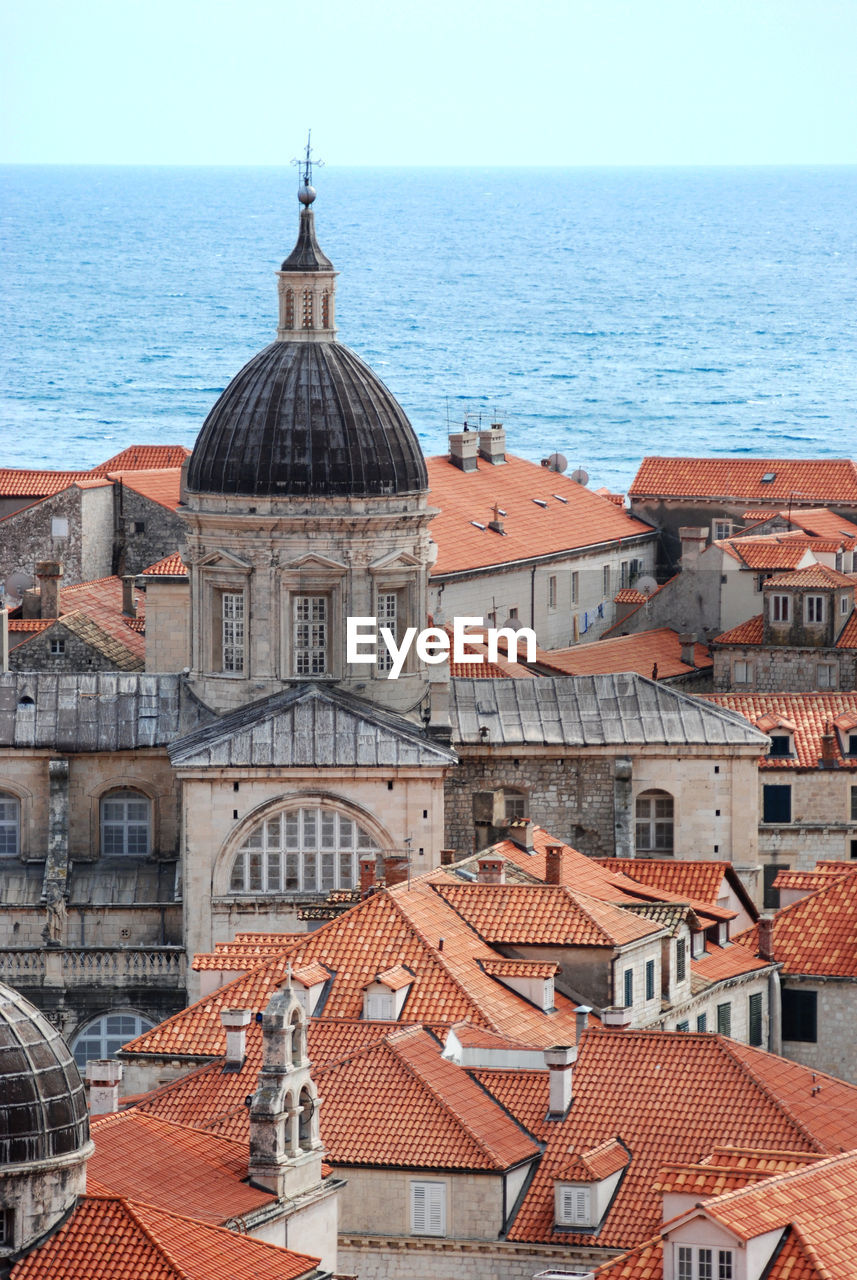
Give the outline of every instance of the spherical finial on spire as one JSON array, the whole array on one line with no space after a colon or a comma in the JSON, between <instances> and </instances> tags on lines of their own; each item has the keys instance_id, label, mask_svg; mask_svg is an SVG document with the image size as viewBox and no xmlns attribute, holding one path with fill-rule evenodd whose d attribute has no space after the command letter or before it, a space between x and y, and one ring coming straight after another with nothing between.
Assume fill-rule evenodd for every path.
<instances>
[{"instance_id":1,"label":"spherical finial on spire","mask_svg":"<svg viewBox=\"0 0 857 1280\"><path fill-rule=\"evenodd\" d=\"M302 205L306 207L310 206L315 200L317 194L315 188L305 181L298 191L298 199Z\"/></svg>"}]
</instances>

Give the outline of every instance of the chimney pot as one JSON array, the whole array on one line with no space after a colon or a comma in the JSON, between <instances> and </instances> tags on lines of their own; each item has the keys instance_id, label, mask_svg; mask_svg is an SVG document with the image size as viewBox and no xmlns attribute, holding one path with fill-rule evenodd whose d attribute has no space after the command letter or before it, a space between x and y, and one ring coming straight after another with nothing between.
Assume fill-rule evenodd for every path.
<instances>
[{"instance_id":1,"label":"chimney pot","mask_svg":"<svg viewBox=\"0 0 857 1280\"><path fill-rule=\"evenodd\" d=\"M477 458L478 444L478 433L466 430L462 432L450 433L449 438L449 459L452 464L465 472L474 472L478 470Z\"/></svg>"},{"instance_id":2,"label":"chimney pot","mask_svg":"<svg viewBox=\"0 0 857 1280\"><path fill-rule=\"evenodd\" d=\"M365 896L376 883L376 858L374 854L368 857L361 857L359 861L359 883L361 896Z\"/></svg>"},{"instance_id":3,"label":"chimney pot","mask_svg":"<svg viewBox=\"0 0 857 1280\"><path fill-rule=\"evenodd\" d=\"M501 465L505 463L505 452L506 444L504 427L499 423L492 423L489 430L480 430L478 434L478 451L481 458L492 465Z\"/></svg>"},{"instance_id":4,"label":"chimney pot","mask_svg":"<svg viewBox=\"0 0 857 1280\"><path fill-rule=\"evenodd\" d=\"M385 880L388 888L408 880L408 860L406 855L387 855L384 859Z\"/></svg>"},{"instance_id":5,"label":"chimney pot","mask_svg":"<svg viewBox=\"0 0 857 1280\"><path fill-rule=\"evenodd\" d=\"M774 926L774 915L761 915L758 924L758 948L759 956L763 961L774 962L774 942L773 938Z\"/></svg>"},{"instance_id":6,"label":"chimney pot","mask_svg":"<svg viewBox=\"0 0 857 1280\"><path fill-rule=\"evenodd\" d=\"M124 1072L123 1064L111 1059L87 1061L85 1071L86 1080L90 1087L89 1097L90 1113L94 1116L112 1114L118 1111L119 1097L119 1084Z\"/></svg>"},{"instance_id":7,"label":"chimney pot","mask_svg":"<svg viewBox=\"0 0 857 1280\"><path fill-rule=\"evenodd\" d=\"M478 883L483 884L505 884L505 864L503 859L499 857L483 857L478 860Z\"/></svg>"},{"instance_id":8,"label":"chimney pot","mask_svg":"<svg viewBox=\"0 0 857 1280\"><path fill-rule=\"evenodd\" d=\"M589 1016L592 1011L591 1006L579 1005L574 1010L576 1021L576 1037L579 1045L583 1033L587 1030Z\"/></svg>"},{"instance_id":9,"label":"chimney pot","mask_svg":"<svg viewBox=\"0 0 857 1280\"><path fill-rule=\"evenodd\" d=\"M135 589L136 575L127 575L122 578L123 598L122 611L124 616L136 618L137 614L137 608L135 594Z\"/></svg>"},{"instance_id":10,"label":"chimney pot","mask_svg":"<svg viewBox=\"0 0 857 1280\"><path fill-rule=\"evenodd\" d=\"M820 763L823 768L833 768L835 765L835 736L833 732L831 723L828 721L825 725L825 730L821 738L821 752Z\"/></svg>"},{"instance_id":11,"label":"chimney pot","mask_svg":"<svg viewBox=\"0 0 857 1280\"><path fill-rule=\"evenodd\" d=\"M683 569L696 561L701 553L705 550L709 533L709 527L693 526L679 527L679 536L681 547L680 565Z\"/></svg>"},{"instance_id":12,"label":"chimney pot","mask_svg":"<svg viewBox=\"0 0 857 1280\"><path fill-rule=\"evenodd\" d=\"M452 865L456 859L456 849L441 849L440 856L441 866L447 866Z\"/></svg>"},{"instance_id":13,"label":"chimney pot","mask_svg":"<svg viewBox=\"0 0 857 1280\"><path fill-rule=\"evenodd\" d=\"M545 883L551 885L559 885L561 881L562 849L562 845L548 845L546 851L546 864Z\"/></svg>"},{"instance_id":14,"label":"chimney pot","mask_svg":"<svg viewBox=\"0 0 857 1280\"><path fill-rule=\"evenodd\" d=\"M544 1061L549 1070L549 1098L548 1119L560 1119L565 1116L571 1104L573 1095L572 1082L572 1068L577 1056L577 1049L573 1046L554 1046L544 1050Z\"/></svg>"},{"instance_id":15,"label":"chimney pot","mask_svg":"<svg viewBox=\"0 0 857 1280\"><path fill-rule=\"evenodd\" d=\"M222 1009L220 1015L222 1024L226 1032L226 1059L224 1067L224 1071L238 1071L243 1064L245 1056L246 1034L246 1029L252 1018L252 1011L248 1009L234 1008Z\"/></svg>"},{"instance_id":16,"label":"chimney pot","mask_svg":"<svg viewBox=\"0 0 857 1280\"><path fill-rule=\"evenodd\" d=\"M697 637L696 633L679 633L678 640L681 650L681 662L688 666L695 667L695 646L697 641Z\"/></svg>"},{"instance_id":17,"label":"chimney pot","mask_svg":"<svg viewBox=\"0 0 857 1280\"><path fill-rule=\"evenodd\" d=\"M534 823L529 819L515 819L508 825L508 838L524 852L534 852Z\"/></svg>"}]
</instances>

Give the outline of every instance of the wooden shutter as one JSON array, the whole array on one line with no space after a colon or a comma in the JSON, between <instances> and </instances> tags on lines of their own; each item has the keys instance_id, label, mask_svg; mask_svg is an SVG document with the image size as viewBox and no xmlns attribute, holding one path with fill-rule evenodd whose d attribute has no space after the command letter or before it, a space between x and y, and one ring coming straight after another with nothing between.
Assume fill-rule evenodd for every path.
<instances>
[{"instance_id":1,"label":"wooden shutter","mask_svg":"<svg viewBox=\"0 0 857 1280\"><path fill-rule=\"evenodd\" d=\"M428 1182L411 1182L411 1230L413 1234L439 1236L445 1235L445 1221L446 1187L444 1183Z\"/></svg>"}]
</instances>

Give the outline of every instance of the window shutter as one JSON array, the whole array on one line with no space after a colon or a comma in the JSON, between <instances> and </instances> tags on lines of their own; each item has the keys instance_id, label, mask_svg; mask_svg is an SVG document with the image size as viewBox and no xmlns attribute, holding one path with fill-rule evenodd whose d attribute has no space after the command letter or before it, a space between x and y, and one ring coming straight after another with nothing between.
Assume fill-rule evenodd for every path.
<instances>
[{"instance_id":1,"label":"window shutter","mask_svg":"<svg viewBox=\"0 0 857 1280\"><path fill-rule=\"evenodd\" d=\"M446 1187L444 1183L424 1182L411 1182L411 1230L413 1234L439 1236L445 1235L446 1229L445 1215L446 1199Z\"/></svg>"},{"instance_id":2,"label":"window shutter","mask_svg":"<svg viewBox=\"0 0 857 1280\"><path fill-rule=\"evenodd\" d=\"M568 1187L563 1187L561 1191L561 1221L566 1224L574 1221L574 1188Z\"/></svg>"},{"instance_id":3,"label":"window shutter","mask_svg":"<svg viewBox=\"0 0 857 1280\"><path fill-rule=\"evenodd\" d=\"M429 1184L427 1234L442 1236L445 1232L445 1187L441 1184Z\"/></svg>"},{"instance_id":4,"label":"window shutter","mask_svg":"<svg viewBox=\"0 0 857 1280\"><path fill-rule=\"evenodd\" d=\"M426 1184L420 1183L412 1183L411 1228L413 1233L422 1234L426 1232L427 1215L426 1208L427 1195L426 1190Z\"/></svg>"}]
</instances>

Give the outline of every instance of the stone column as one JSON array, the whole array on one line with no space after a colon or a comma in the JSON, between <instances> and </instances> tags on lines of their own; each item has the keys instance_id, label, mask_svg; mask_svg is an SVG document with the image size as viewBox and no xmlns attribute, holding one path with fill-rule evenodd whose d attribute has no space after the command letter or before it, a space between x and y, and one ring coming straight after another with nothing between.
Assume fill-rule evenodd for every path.
<instances>
[{"instance_id":1,"label":"stone column","mask_svg":"<svg viewBox=\"0 0 857 1280\"><path fill-rule=\"evenodd\" d=\"M68 876L69 784L69 763L67 759L51 759L48 764L49 782L49 823L48 844L43 883L43 896L46 906L47 919L43 935L47 946L64 944Z\"/></svg>"},{"instance_id":2,"label":"stone column","mask_svg":"<svg viewBox=\"0 0 857 1280\"><path fill-rule=\"evenodd\" d=\"M615 760L614 769L614 856L618 858L633 858L635 854L633 829L632 777L633 769L632 760L627 757L620 757Z\"/></svg>"}]
</instances>

